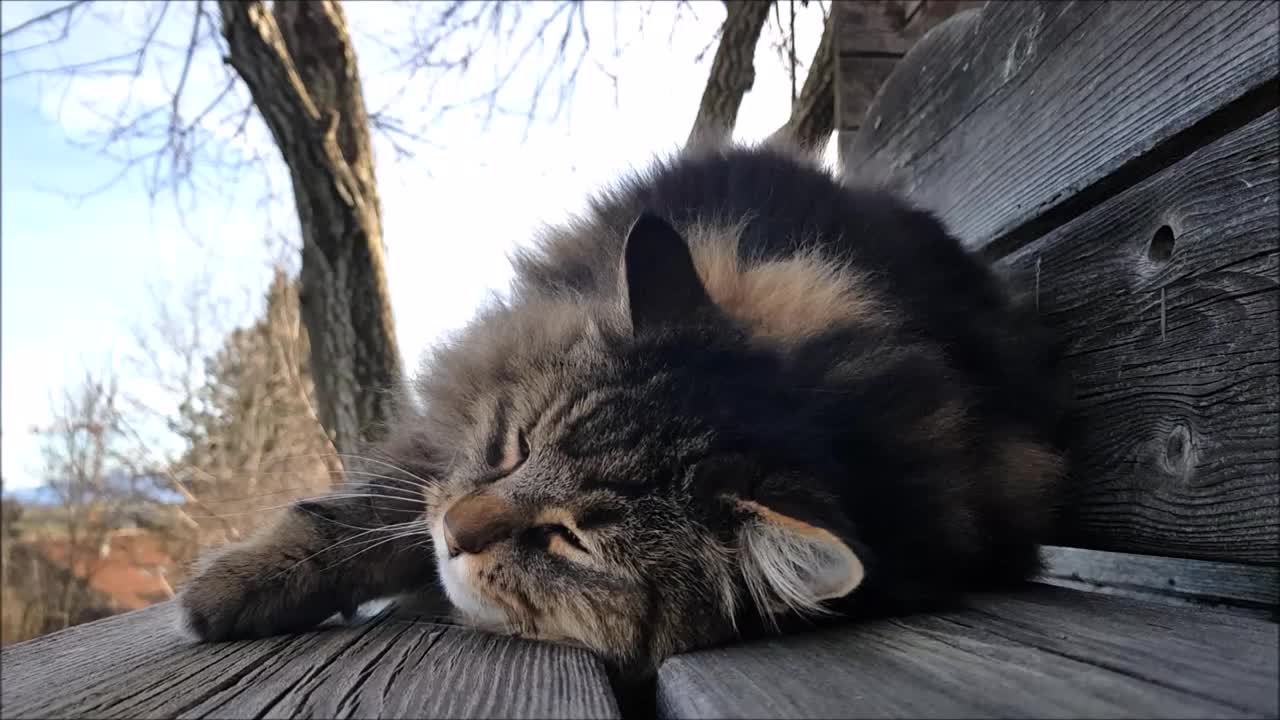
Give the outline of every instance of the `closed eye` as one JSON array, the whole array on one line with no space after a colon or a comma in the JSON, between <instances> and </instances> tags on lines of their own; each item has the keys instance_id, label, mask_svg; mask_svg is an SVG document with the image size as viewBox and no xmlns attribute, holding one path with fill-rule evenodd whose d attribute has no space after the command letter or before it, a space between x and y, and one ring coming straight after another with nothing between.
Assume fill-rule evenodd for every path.
<instances>
[{"instance_id":1,"label":"closed eye","mask_svg":"<svg viewBox=\"0 0 1280 720\"><path fill-rule=\"evenodd\" d=\"M531 450L527 436L524 430L520 429L517 433L517 443L518 463L522 464L531 455Z\"/></svg>"},{"instance_id":2,"label":"closed eye","mask_svg":"<svg viewBox=\"0 0 1280 720\"><path fill-rule=\"evenodd\" d=\"M520 428L513 438L509 434L505 440L496 439L490 446L487 452L486 459L494 471L488 479L495 480L504 477L520 468L529 457L531 450L530 445L524 430Z\"/></svg>"},{"instance_id":3,"label":"closed eye","mask_svg":"<svg viewBox=\"0 0 1280 720\"><path fill-rule=\"evenodd\" d=\"M530 544L542 550L553 551L557 539L564 542L578 551L586 554L590 553L577 534L563 525L551 523L536 526L525 532L526 539Z\"/></svg>"}]
</instances>

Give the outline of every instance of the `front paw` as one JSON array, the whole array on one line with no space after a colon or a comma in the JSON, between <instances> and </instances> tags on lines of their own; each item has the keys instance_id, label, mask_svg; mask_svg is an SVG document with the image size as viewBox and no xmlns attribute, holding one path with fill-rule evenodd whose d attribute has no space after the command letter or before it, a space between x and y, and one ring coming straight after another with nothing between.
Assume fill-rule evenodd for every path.
<instances>
[{"instance_id":1,"label":"front paw","mask_svg":"<svg viewBox=\"0 0 1280 720\"><path fill-rule=\"evenodd\" d=\"M239 548L231 548L203 561L178 596L183 629L197 640L211 642L253 637L253 628L261 623L254 621L254 616L261 613L253 608L256 594L254 585L261 581L261 573L250 554Z\"/></svg>"},{"instance_id":2,"label":"front paw","mask_svg":"<svg viewBox=\"0 0 1280 720\"><path fill-rule=\"evenodd\" d=\"M314 582L308 582L308 568L295 568L259 548L234 547L211 558L202 565L180 593L178 600L182 616L182 628L197 640L208 642L259 638L302 631L314 626L342 608L328 606L333 596L315 591Z\"/></svg>"}]
</instances>

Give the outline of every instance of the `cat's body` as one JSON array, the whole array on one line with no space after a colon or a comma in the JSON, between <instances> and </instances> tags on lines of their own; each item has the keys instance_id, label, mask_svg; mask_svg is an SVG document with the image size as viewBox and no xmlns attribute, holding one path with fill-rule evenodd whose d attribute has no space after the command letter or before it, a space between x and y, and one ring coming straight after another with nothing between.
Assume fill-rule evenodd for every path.
<instances>
[{"instance_id":1,"label":"cat's body","mask_svg":"<svg viewBox=\"0 0 1280 720\"><path fill-rule=\"evenodd\" d=\"M644 673L673 653L726 640L786 618L824 612L903 612L948 599L964 589L1023 578L1037 567L1037 545L1048 537L1061 479L1062 388L1053 347L1030 313L1016 306L993 276L932 218L881 192L852 190L781 149L688 152L597 197L586 217L548 234L536 248L518 257L512 292L428 358L418 383L424 410L401 421L386 444L351 479L380 475L355 494L303 503L271 531L209 559L183 596L190 627L206 640L299 630L366 600L442 584L463 617L479 626L586 645L621 667Z\"/></svg>"}]
</instances>

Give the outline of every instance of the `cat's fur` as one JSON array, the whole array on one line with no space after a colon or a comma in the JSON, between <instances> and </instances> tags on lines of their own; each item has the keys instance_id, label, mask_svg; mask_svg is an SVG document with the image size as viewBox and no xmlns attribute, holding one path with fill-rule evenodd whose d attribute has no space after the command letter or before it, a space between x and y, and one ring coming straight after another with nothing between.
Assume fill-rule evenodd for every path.
<instances>
[{"instance_id":1,"label":"cat's fur","mask_svg":"<svg viewBox=\"0 0 1280 720\"><path fill-rule=\"evenodd\" d=\"M303 629L367 600L442 585L464 619L481 627L585 645L633 675L644 675L671 654L720 642L800 616L910 611L946 601L962 590L1023 578L1037 568L1037 545L1048 537L1063 475L1063 390L1054 347L1030 312L1013 302L994 276L931 217L880 191L849 189L809 161L774 147L690 151L595 197L586 216L548 233L534 249L518 255L512 293L427 357L418 385L423 408L399 421L387 443L350 474L368 484L355 493L300 503L274 527L205 561L181 595L189 628L205 640L250 637Z\"/></svg>"}]
</instances>

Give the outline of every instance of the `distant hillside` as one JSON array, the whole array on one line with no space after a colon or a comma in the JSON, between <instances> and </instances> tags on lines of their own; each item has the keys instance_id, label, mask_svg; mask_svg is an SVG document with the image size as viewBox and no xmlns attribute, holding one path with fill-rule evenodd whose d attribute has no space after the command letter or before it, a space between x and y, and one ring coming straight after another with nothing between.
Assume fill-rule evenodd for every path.
<instances>
[{"instance_id":1,"label":"distant hillside","mask_svg":"<svg viewBox=\"0 0 1280 720\"><path fill-rule=\"evenodd\" d=\"M54 504L58 501L51 489L46 486L37 486L35 487L6 488L4 492L5 498L11 498L25 505L37 505Z\"/></svg>"},{"instance_id":2,"label":"distant hillside","mask_svg":"<svg viewBox=\"0 0 1280 720\"><path fill-rule=\"evenodd\" d=\"M44 485L31 487L4 488L4 498L11 497L18 502L25 505L49 505L58 504L58 498L52 489ZM154 502L169 504L180 504L185 501L181 495L173 491L165 489L150 489L145 492L146 498Z\"/></svg>"}]
</instances>

